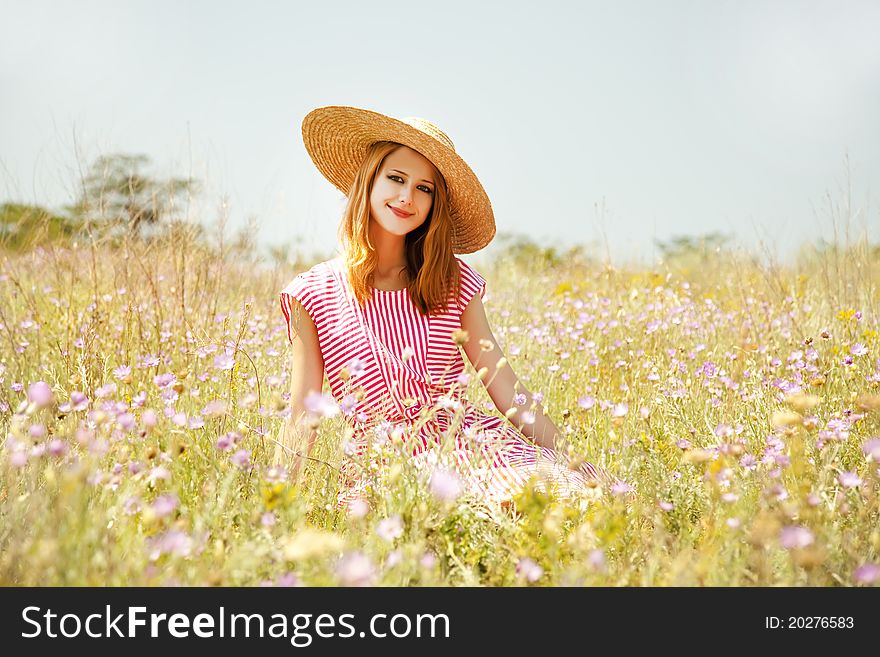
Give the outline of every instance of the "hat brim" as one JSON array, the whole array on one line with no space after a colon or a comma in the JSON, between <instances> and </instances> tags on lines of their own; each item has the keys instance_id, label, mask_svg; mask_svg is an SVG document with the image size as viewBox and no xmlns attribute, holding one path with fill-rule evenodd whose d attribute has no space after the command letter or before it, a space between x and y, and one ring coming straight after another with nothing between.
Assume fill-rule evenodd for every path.
<instances>
[{"instance_id":1,"label":"hat brim","mask_svg":"<svg viewBox=\"0 0 880 657\"><path fill-rule=\"evenodd\" d=\"M424 132L402 121L373 111L348 106L326 106L311 111L302 121L302 136L305 147L316 167L334 186L346 195L350 192L356 173L363 161L369 147L377 141L389 141L403 144L415 150L432 162L443 176L448 190L448 199L453 228L452 248L455 253L464 254L474 252L486 246L495 235L494 214L487 194L475 173L455 151Z\"/></svg>"}]
</instances>

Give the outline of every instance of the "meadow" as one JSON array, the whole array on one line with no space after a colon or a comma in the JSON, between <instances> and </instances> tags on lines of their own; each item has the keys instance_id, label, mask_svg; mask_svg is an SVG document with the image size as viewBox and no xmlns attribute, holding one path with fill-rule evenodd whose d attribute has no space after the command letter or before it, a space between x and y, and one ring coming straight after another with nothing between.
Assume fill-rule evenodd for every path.
<instances>
[{"instance_id":1,"label":"meadow","mask_svg":"<svg viewBox=\"0 0 880 657\"><path fill-rule=\"evenodd\" d=\"M415 472L399 449L389 447L366 506L336 507L337 471L345 455L346 415L327 397L316 408L319 435L314 457L300 482L272 463L273 441L288 411L290 350L277 292L310 262L262 264L250 249L204 240L184 225L152 239L85 239L0 254L0 585L111 585L656 586L870 586L880 582L880 346L877 311L880 283L877 249L865 244L805 251L794 266L781 267L742 253L720 251L669 260L652 268L611 267L574 252L563 258L517 249L491 262L465 256L488 280L486 309L500 346L515 371L580 453L628 483L585 502L566 501L528 487L509 509L475 504ZM477 404L491 404L475 372L467 394Z\"/></svg>"}]
</instances>

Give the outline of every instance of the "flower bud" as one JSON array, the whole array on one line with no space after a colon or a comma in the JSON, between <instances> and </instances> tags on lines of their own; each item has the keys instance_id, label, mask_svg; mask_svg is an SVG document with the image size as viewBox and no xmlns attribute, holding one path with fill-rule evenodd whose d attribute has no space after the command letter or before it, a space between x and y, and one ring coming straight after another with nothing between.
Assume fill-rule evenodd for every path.
<instances>
[{"instance_id":1,"label":"flower bud","mask_svg":"<svg viewBox=\"0 0 880 657\"><path fill-rule=\"evenodd\" d=\"M456 329L451 332L451 336L454 343L458 345L462 345L468 342L469 338L469 334L467 331L460 329Z\"/></svg>"}]
</instances>

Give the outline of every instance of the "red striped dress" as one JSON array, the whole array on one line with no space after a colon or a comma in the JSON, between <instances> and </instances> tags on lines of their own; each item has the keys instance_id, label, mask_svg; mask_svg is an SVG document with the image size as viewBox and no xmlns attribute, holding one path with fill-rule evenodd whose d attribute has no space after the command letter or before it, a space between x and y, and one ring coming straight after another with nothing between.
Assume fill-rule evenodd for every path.
<instances>
[{"instance_id":1,"label":"red striped dress","mask_svg":"<svg viewBox=\"0 0 880 657\"><path fill-rule=\"evenodd\" d=\"M315 323L330 391L355 433L344 449L347 456L342 469L345 484L339 494L340 505L362 495L369 482L362 460L372 445L385 443L396 432L412 443L414 460L429 471L444 470L441 479L464 494L504 502L517 494L531 477L537 489L553 488L560 496L596 496L596 483L606 484L612 480L604 471L586 462L576 471L565 466L553 451L533 444L503 416L483 413L462 394L467 379L462 351L452 338L453 330L461 328L461 313L476 292L485 298L486 280L459 257L461 280L458 299L451 290L448 309L425 317L413 304L406 288L391 291L373 288L372 297L362 308L357 302L346 275L343 256L320 263L300 274L281 291L281 304L291 341L291 298L296 298Z\"/></svg>"}]
</instances>

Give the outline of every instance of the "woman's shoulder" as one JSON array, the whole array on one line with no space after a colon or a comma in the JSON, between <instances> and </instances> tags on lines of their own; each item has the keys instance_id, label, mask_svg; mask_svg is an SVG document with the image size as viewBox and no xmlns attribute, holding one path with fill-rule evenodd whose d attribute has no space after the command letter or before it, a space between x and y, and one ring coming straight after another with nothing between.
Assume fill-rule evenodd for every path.
<instances>
[{"instance_id":1,"label":"woman's shoulder","mask_svg":"<svg viewBox=\"0 0 880 657\"><path fill-rule=\"evenodd\" d=\"M485 280L481 274L472 266L457 256L453 256L458 263L460 272L462 276L462 279L468 282L479 284L484 284Z\"/></svg>"},{"instance_id":2,"label":"woman's shoulder","mask_svg":"<svg viewBox=\"0 0 880 657\"><path fill-rule=\"evenodd\" d=\"M460 277L459 309L463 310L472 297L479 293L480 298L484 300L486 293L486 279L473 267L460 258L455 256L456 261L459 263Z\"/></svg>"}]
</instances>

